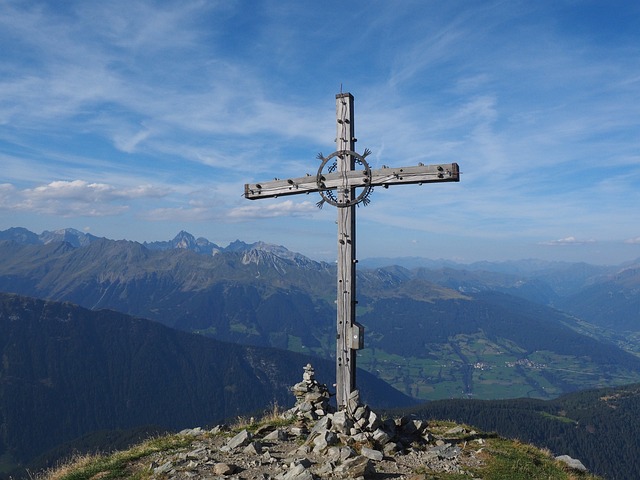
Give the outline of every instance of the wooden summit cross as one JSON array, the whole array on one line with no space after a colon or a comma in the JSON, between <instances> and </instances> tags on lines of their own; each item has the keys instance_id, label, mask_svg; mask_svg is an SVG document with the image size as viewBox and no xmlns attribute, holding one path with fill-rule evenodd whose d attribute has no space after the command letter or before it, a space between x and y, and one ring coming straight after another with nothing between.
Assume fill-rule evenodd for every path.
<instances>
[{"instance_id":1,"label":"wooden summit cross","mask_svg":"<svg viewBox=\"0 0 640 480\"><path fill-rule=\"evenodd\" d=\"M364 328L356 322L356 245L355 206L360 203L367 205L373 187L400 184L416 184L439 182L459 182L459 169L457 164L424 165L395 168L385 167L371 171L365 157L372 152L366 149L363 154L356 154L353 115L354 97L349 93L336 94L337 133L336 138L337 150L326 157L319 153L318 158L321 162L316 175L250 184L245 184L244 196L250 200L306 193L318 192L322 198L317 204L320 208L325 202L337 207L338 243L337 270L337 330L336 361L336 397L338 409L345 410L350 395L356 388L356 350L364 348ZM358 195L355 189L361 189Z\"/></svg>"}]
</instances>

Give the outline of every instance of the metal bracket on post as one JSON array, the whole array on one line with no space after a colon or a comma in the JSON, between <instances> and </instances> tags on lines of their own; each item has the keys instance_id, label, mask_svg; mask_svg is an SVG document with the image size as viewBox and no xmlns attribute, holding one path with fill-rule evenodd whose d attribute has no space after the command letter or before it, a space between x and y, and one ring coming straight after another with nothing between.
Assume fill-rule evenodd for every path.
<instances>
[{"instance_id":1,"label":"metal bracket on post","mask_svg":"<svg viewBox=\"0 0 640 480\"><path fill-rule=\"evenodd\" d=\"M355 321L351 327L350 348L353 350L360 350L364 348L364 326L356 322Z\"/></svg>"}]
</instances>

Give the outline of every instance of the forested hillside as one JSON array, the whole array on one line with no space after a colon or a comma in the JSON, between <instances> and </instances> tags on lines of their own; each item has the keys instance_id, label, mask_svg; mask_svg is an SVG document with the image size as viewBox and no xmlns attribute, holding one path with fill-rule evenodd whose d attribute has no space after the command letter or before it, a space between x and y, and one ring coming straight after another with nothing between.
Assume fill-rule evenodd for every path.
<instances>
[{"instance_id":1,"label":"forested hillside","mask_svg":"<svg viewBox=\"0 0 640 480\"><path fill-rule=\"evenodd\" d=\"M491 401L469 400L452 400L431 402L409 410L423 419L449 419L473 425L485 431L492 431L509 438L514 438L549 449L556 455L567 454L582 461L590 470L611 480L630 480L640 478L640 437L637 433L640 429L640 383L613 389L589 390L566 395L550 401L523 399Z\"/></svg>"},{"instance_id":2,"label":"forested hillside","mask_svg":"<svg viewBox=\"0 0 640 480\"><path fill-rule=\"evenodd\" d=\"M235 345L167 328L157 323L106 310L91 311L69 304L50 302L0 293L0 456L3 470L27 462L50 449L91 432L152 426L174 429L211 424L240 415L262 410L274 402L284 406L292 404L294 399L289 388L300 379L304 365L312 361L319 379L329 383L336 376L333 362L284 351ZM363 397L373 405L388 406L411 403L410 399L365 372L359 372L358 382Z\"/></svg>"}]
</instances>

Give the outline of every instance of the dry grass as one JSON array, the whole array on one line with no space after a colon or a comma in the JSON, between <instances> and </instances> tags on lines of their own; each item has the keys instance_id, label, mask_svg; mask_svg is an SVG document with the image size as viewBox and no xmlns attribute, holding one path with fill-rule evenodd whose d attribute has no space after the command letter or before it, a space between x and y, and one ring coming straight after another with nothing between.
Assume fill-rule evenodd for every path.
<instances>
[{"instance_id":1,"label":"dry grass","mask_svg":"<svg viewBox=\"0 0 640 480\"><path fill-rule=\"evenodd\" d=\"M35 480L97 480L105 478L136 478L140 479L145 478L144 471L133 476L127 475L126 470L129 463L157 452L162 452L179 449L188 445L192 442L192 438L178 435L168 435L147 440L125 451L121 451L106 455L97 454L76 456L61 464L56 467L35 476Z\"/></svg>"}]
</instances>

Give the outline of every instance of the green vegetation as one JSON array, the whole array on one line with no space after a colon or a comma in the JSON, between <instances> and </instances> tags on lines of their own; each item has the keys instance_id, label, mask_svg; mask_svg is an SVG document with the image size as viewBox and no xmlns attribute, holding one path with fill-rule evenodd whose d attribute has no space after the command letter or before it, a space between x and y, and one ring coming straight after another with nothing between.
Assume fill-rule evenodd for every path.
<instances>
[{"instance_id":1,"label":"green vegetation","mask_svg":"<svg viewBox=\"0 0 640 480\"><path fill-rule=\"evenodd\" d=\"M563 423L566 423L576 425L578 424L578 422L565 416L555 415L553 415L547 412L540 412L540 413L544 418L559 421Z\"/></svg>"},{"instance_id":2,"label":"green vegetation","mask_svg":"<svg viewBox=\"0 0 640 480\"><path fill-rule=\"evenodd\" d=\"M580 473L573 471L569 472L567 468L553 458L550 454L532 446L515 441L500 439L491 439L487 444L485 451L487 466L481 477L486 480L571 480L580 478L587 479L595 479L596 477L590 474Z\"/></svg>"},{"instance_id":3,"label":"green vegetation","mask_svg":"<svg viewBox=\"0 0 640 480\"><path fill-rule=\"evenodd\" d=\"M38 480L87 480L95 478L106 479L121 479L126 478L140 480L149 477L150 472L129 472L130 463L154 453L176 450L190 445L192 438L178 435L170 435L148 440L125 451L121 451L108 455L87 455L72 459L69 463L40 475Z\"/></svg>"},{"instance_id":4,"label":"green vegetation","mask_svg":"<svg viewBox=\"0 0 640 480\"><path fill-rule=\"evenodd\" d=\"M467 470L476 478L487 480L598 480L597 476L569 469L561 462L556 461L550 453L517 441L499 438L494 435L480 435L464 433L448 437L448 441L457 443L465 451L473 451L477 454L478 444L472 441L477 438L482 438L480 460L476 465L469 466ZM191 436L170 435L151 439L134 446L129 449L105 455L95 454L73 458L68 462L55 468L35 475L35 480L70 480L117 479L144 480L151 477L151 470L143 469L139 460L156 453L170 454L189 447L193 440ZM259 420L240 418L231 428L231 433L245 429L254 431L267 425L283 426L291 422L282 420L279 407L275 406ZM433 472L424 467L416 467L415 474L426 480L463 480L472 478L468 475L449 473ZM440 435L458 425L453 422L439 421L430 424L430 432ZM464 432L468 432L471 428L466 426Z\"/></svg>"},{"instance_id":5,"label":"green vegetation","mask_svg":"<svg viewBox=\"0 0 640 480\"><path fill-rule=\"evenodd\" d=\"M584 391L565 395L553 400L522 399L486 401L472 400L452 400L430 402L414 408L394 413L410 413L427 420L432 419L446 418L459 422L473 425L485 431L493 431L504 437L512 438L548 449L557 455L566 454L579 459L590 471L608 478L632 478L631 472L640 472L640 459L637 454L640 449L640 439L635 433L640 430L640 417L636 414L640 409L640 383L621 387Z\"/></svg>"},{"instance_id":6,"label":"green vegetation","mask_svg":"<svg viewBox=\"0 0 640 480\"><path fill-rule=\"evenodd\" d=\"M367 332L368 342L376 346L358 352L358 366L370 372L408 395L425 400L438 400L450 398L476 398L483 399L530 398L551 399L563 394L563 387L570 389L570 385L583 385L593 388L615 385L621 385L640 380L640 371L627 371L618 375L607 373L589 358L564 355L551 351L526 352L517 345L505 339L489 340L483 333L458 335L451 337L447 343L427 343L422 356L393 354L384 349L384 338L377 336L376 332Z\"/></svg>"}]
</instances>

